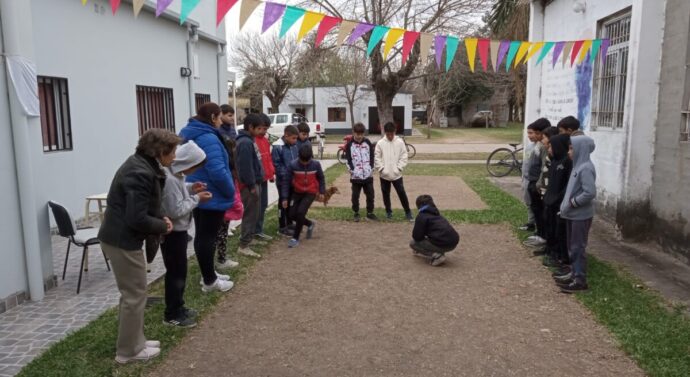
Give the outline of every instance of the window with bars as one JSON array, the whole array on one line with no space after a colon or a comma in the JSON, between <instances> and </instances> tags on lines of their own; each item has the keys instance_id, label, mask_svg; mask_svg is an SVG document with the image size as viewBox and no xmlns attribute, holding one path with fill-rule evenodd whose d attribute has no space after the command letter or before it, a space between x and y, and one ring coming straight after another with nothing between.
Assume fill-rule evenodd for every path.
<instances>
[{"instance_id":1,"label":"window with bars","mask_svg":"<svg viewBox=\"0 0 690 377\"><path fill-rule=\"evenodd\" d=\"M156 128L160 128L175 132L174 104L173 97L173 90L169 88L142 86L136 86L137 108L139 127L139 134L140 136L149 129Z\"/></svg>"},{"instance_id":2,"label":"window with bars","mask_svg":"<svg viewBox=\"0 0 690 377\"><path fill-rule=\"evenodd\" d=\"M597 59L595 70L594 88L593 93L592 128L600 127L616 129L623 126L626 85L630 31L631 14L629 10L622 14L616 15L600 22L599 33L599 38L611 40L606 56L605 63L601 65L601 59Z\"/></svg>"},{"instance_id":3,"label":"window with bars","mask_svg":"<svg viewBox=\"0 0 690 377\"><path fill-rule=\"evenodd\" d=\"M40 113L43 147L44 152L60 151L65 150L72 150L71 118L70 113L68 85L67 79L62 78L38 76L38 90L40 106Z\"/></svg>"},{"instance_id":4,"label":"window with bars","mask_svg":"<svg viewBox=\"0 0 690 377\"><path fill-rule=\"evenodd\" d=\"M211 102L211 95L209 94L196 93L195 95L195 99L196 109L197 109L201 106L206 103Z\"/></svg>"},{"instance_id":5,"label":"window with bars","mask_svg":"<svg viewBox=\"0 0 690 377\"><path fill-rule=\"evenodd\" d=\"M346 120L346 108L342 107L338 107L334 108L328 108L328 121L331 122L345 122Z\"/></svg>"}]
</instances>

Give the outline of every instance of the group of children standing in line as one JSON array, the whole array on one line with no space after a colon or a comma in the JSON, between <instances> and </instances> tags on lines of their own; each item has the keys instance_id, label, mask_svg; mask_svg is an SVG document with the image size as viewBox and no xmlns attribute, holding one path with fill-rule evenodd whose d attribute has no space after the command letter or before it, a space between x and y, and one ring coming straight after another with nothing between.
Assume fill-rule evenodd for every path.
<instances>
[{"instance_id":1,"label":"group of children standing in line","mask_svg":"<svg viewBox=\"0 0 690 377\"><path fill-rule=\"evenodd\" d=\"M560 121L556 127L552 127L548 119L542 118L530 124L527 129L527 136L531 143L525 147L526 154L523 166L523 180L524 198L529 210L528 222L521 229L536 232L525 241L526 245L535 248L534 255L544 256L544 265L556 268L552 276L563 293L585 292L588 288L586 277L586 251L588 236L594 213L594 200L596 196L596 171L589 157L595 148L594 141L580 130L580 123L576 118L569 116Z\"/></svg>"}]
</instances>

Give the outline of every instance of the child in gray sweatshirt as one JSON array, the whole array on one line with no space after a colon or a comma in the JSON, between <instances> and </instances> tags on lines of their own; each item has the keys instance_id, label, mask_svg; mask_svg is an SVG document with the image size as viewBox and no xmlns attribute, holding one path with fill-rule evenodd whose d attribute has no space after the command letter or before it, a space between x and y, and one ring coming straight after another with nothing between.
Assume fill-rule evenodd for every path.
<instances>
[{"instance_id":1,"label":"child in gray sweatshirt","mask_svg":"<svg viewBox=\"0 0 690 377\"><path fill-rule=\"evenodd\" d=\"M590 158L591 153L595 150L595 144L592 138L582 135L572 137L569 155L573 162L573 168L560 209L560 217L566 220L568 250L571 262L571 272L556 278L562 292L570 293L588 290L586 279L586 250L589 232L594 214L594 200L596 196L596 170Z\"/></svg>"}]
</instances>

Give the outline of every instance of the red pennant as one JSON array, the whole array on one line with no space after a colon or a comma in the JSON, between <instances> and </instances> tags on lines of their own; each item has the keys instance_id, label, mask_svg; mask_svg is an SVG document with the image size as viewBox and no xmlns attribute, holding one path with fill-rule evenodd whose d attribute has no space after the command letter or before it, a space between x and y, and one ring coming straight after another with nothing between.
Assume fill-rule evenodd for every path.
<instances>
[{"instance_id":1,"label":"red pennant","mask_svg":"<svg viewBox=\"0 0 690 377\"><path fill-rule=\"evenodd\" d=\"M229 10L236 4L238 0L217 0L217 27L223 19Z\"/></svg>"},{"instance_id":2,"label":"red pennant","mask_svg":"<svg viewBox=\"0 0 690 377\"><path fill-rule=\"evenodd\" d=\"M318 47L330 30L342 22L342 19L330 16L325 16L321 22L318 28L315 43L315 47Z\"/></svg>"},{"instance_id":3,"label":"red pennant","mask_svg":"<svg viewBox=\"0 0 690 377\"><path fill-rule=\"evenodd\" d=\"M489 54L490 40L488 39L479 39L478 44L478 50L480 58L481 63L484 71L488 70L487 69L488 59Z\"/></svg>"},{"instance_id":4,"label":"red pennant","mask_svg":"<svg viewBox=\"0 0 690 377\"><path fill-rule=\"evenodd\" d=\"M574 42L571 54L571 66L573 65L576 58L584 42L583 40L579 40Z\"/></svg>"},{"instance_id":5,"label":"red pennant","mask_svg":"<svg viewBox=\"0 0 690 377\"><path fill-rule=\"evenodd\" d=\"M120 5L121 1L122 0L110 0L111 7L112 11L112 14L115 15Z\"/></svg>"},{"instance_id":6,"label":"red pennant","mask_svg":"<svg viewBox=\"0 0 690 377\"><path fill-rule=\"evenodd\" d=\"M417 39L419 38L420 34L419 32L405 31L403 38L402 62L404 66L408 57Z\"/></svg>"}]
</instances>

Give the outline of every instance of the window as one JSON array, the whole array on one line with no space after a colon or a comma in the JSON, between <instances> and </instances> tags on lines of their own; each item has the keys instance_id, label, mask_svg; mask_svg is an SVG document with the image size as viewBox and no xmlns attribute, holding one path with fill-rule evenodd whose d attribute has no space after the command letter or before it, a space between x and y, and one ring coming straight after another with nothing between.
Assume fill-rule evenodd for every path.
<instances>
[{"instance_id":1,"label":"window","mask_svg":"<svg viewBox=\"0 0 690 377\"><path fill-rule=\"evenodd\" d=\"M328 121L331 122L345 122L346 120L346 109L343 107L340 107L336 108L328 108Z\"/></svg>"},{"instance_id":2,"label":"window","mask_svg":"<svg viewBox=\"0 0 690 377\"><path fill-rule=\"evenodd\" d=\"M67 79L61 78L38 76L38 84L42 135L44 152L67 150L72 150L71 118L70 113Z\"/></svg>"},{"instance_id":3,"label":"window","mask_svg":"<svg viewBox=\"0 0 690 377\"><path fill-rule=\"evenodd\" d=\"M210 94L206 94L196 93L195 95L195 99L196 109L199 109L202 105L206 103L211 102L211 98Z\"/></svg>"},{"instance_id":4,"label":"window","mask_svg":"<svg viewBox=\"0 0 690 377\"><path fill-rule=\"evenodd\" d=\"M173 97L173 90L170 88L150 87L144 86L136 86L138 119L139 125L139 134L141 135L148 130L154 128L162 128L170 131L175 132L174 106Z\"/></svg>"},{"instance_id":5,"label":"window","mask_svg":"<svg viewBox=\"0 0 690 377\"><path fill-rule=\"evenodd\" d=\"M288 115L286 114L280 114L276 116L276 122L274 123L281 124L287 124L288 122Z\"/></svg>"},{"instance_id":6,"label":"window","mask_svg":"<svg viewBox=\"0 0 690 377\"><path fill-rule=\"evenodd\" d=\"M292 119L292 124L298 124L302 122L308 122L308 121L305 117L300 114L293 114Z\"/></svg>"},{"instance_id":7,"label":"window","mask_svg":"<svg viewBox=\"0 0 690 377\"><path fill-rule=\"evenodd\" d=\"M606 57L605 63L602 67L601 59L597 59L595 71L593 107L592 116L592 127L621 128L623 125L628 55L631 15L628 10L625 14L614 16L600 23L599 38L609 38L610 42Z\"/></svg>"}]
</instances>

